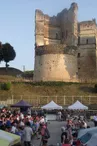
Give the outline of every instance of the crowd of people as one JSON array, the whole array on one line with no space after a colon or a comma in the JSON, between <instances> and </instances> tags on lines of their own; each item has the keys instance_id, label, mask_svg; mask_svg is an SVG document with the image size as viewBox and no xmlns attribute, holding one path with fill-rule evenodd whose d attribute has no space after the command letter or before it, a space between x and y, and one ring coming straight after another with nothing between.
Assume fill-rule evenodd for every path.
<instances>
[{"instance_id":1,"label":"crowd of people","mask_svg":"<svg viewBox=\"0 0 97 146\"><path fill-rule=\"evenodd\" d=\"M66 122L64 126L62 127L61 128L62 133L61 136L61 144L63 145L68 144L68 146L83 146L83 145L78 138L78 134L80 130L84 129L91 128L87 123L88 123L88 120L91 120L95 123L94 124L95 128L97 125L97 114L94 114L94 116L92 112L92 119L91 117L91 113L89 119L88 118L87 116L87 112L89 116L89 114L88 111L76 110L78 111L65 111L65 113L62 113L61 111L56 115L61 115L61 119L59 118L57 119L61 120L65 119L63 118L64 116L63 114L65 114L65 117Z\"/></svg>"},{"instance_id":2,"label":"crowd of people","mask_svg":"<svg viewBox=\"0 0 97 146\"><path fill-rule=\"evenodd\" d=\"M40 145L43 146L47 146L48 140L50 137L50 132L49 132L47 119L44 112L43 111L39 112L35 111L33 114L28 108L28 110L26 114L22 112L19 110L10 110L6 108L3 108L0 112L0 129L20 136L21 138L21 144L24 146L32 146L31 143L33 143L33 137L36 137L36 139L41 141ZM82 129L90 128L87 124L87 117L85 112L83 111L73 111L60 110L56 111L56 116L58 121L64 121L64 125L61 128L62 134L60 135L61 145L62 146L65 144L67 144L71 146L81 146L80 143L80 142L77 138L79 130ZM96 127L97 125L97 115L93 116L93 120Z\"/></svg>"},{"instance_id":3,"label":"crowd of people","mask_svg":"<svg viewBox=\"0 0 97 146\"><path fill-rule=\"evenodd\" d=\"M64 144L70 144L70 146L80 146L79 140L77 138L79 129L80 130L81 129L90 128L87 124L85 120L84 121L83 117L79 117L76 116L72 117L68 119L67 120L66 124L61 128L62 132L61 137L61 143Z\"/></svg>"},{"instance_id":4,"label":"crowd of people","mask_svg":"<svg viewBox=\"0 0 97 146\"><path fill-rule=\"evenodd\" d=\"M31 144L33 137L36 137L38 141L39 138L40 140L40 134L41 136L41 145L46 146L48 141L48 137L49 139L50 137L49 131L47 127L47 122L46 118L44 114L42 116L42 111L40 115L36 112L34 112L34 115L28 113L24 114L18 110L13 110L15 111L9 110L6 108L5 108L1 110L0 117L0 129L6 131L20 136L21 138L21 145L26 146L32 146Z\"/></svg>"}]
</instances>

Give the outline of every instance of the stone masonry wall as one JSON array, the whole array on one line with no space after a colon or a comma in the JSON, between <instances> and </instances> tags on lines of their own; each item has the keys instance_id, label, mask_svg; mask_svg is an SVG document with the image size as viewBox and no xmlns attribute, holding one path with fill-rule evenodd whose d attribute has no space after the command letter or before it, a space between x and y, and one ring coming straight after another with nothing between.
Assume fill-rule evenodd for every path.
<instances>
[{"instance_id":1,"label":"stone masonry wall","mask_svg":"<svg viewBox=\"0 0 97 146\"><path fill-rule=\"evenodd\" d=\"M78 7L76 3L72 3L69 9L65 9L63 10L55 16L51 17L47 15L43 14L43 12L39 10L36 10L35 21L35 60L34 81L42 81L40 80L47 81L71 81L79 79L84 80L92 79L97 78L97 44L97 27L96 20L94 19L87 21L78 22L77 17L77 15Z\"/></svg>"},{"instance_id":2,"label":"stone masonry wall","mask_svg":"<svg viewBox=\"0 0 97 146\"><path fill-rule=\"evenodd\" d=\"M76 3L72 3L69 9L65 9L61 12L57 14L57 16L50 17L50 16L43 14L43 12L39 10L36 10L35 17L35 42L37 46L47 45L52 44L58 44L63 43L69 45L77 45L78 31L77 13L78 7Z\"/></svg>"},{"instance_id":3,"label":"stone masonry wall","mask_svg":"<svg viewBox=\"0 0 97 146\"><path fill-rule=\"evenodd\" d=\"M95 45L81 45L78 50L78 73L79 79L86 80L92 79L96 78L96 52Z\"/></svg>"},{"instance_id":4,"label":"stone masonry wall","mask_svg":"<svg viewBox=\"0 0 97 146\"><path fill-rule=\"evenodd\" d=\"M51 46L47 46L36 48L41 51L39 52L41 53L37 52L36 51L35 62L34 77L34 81L77 81L77 72L78 74L77 65L77 61L76 52L77 48L75 47L71 47L71 48L61 45L53 45L57 47L54 47L54 49L52 44ZM55 51L52 51L53 50Z\"/></svg>"}]
</instances>

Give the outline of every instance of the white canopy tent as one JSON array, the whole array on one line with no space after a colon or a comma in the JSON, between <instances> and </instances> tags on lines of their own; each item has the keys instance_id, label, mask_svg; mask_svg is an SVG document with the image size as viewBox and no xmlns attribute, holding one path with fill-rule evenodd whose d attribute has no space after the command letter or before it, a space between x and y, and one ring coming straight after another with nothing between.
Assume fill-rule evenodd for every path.
<instances>
[{"instance_id":1,"label":"white canopy tent","mask_svg":"<svg viewBox=\"0 0 97 146\"><path fill-rule=\"evenodd\" d=\"M77 100L75 103L69 106L68 105L68 109L75 110L87 110L88 108L88 107L84 105L80 102Z\"/></svg>"},{"instance_id":2,"label":"white canopy tent","mask_svg":"<svg viewBox=\"0 0 97 146\"><path fill-rule=\"evenodd\" d=\"M51 101L51 102L41 107L43 109L49 110L58 109L62 109L62 106L60 106L53 101Z\"/></svg>"}]
</instances>

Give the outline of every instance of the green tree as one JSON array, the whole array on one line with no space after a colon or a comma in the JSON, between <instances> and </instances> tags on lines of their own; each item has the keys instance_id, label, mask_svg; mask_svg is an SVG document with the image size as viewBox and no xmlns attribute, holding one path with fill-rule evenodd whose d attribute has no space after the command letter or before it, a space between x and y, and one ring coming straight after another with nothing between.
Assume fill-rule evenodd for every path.
<instances>
[{"instance_id":1,"label":"green tree","mask_svg":"<svg viewBox=\"0 0 97 146\"><path fill-rule=\"evenodd\" d=\"M0 62L3 61L3 57L2 50L2 43L0 41Z\"/></svg>"},{"instance_id":2,"label":"green tree","mask_svg":"<svg viewBox=\"0 0 97 146\"><path fill-rule=\"evenodd\" d=\"M15 59L16 55L16 53L14 49L9 43L4 43L6 44L2 44L2 48L3 60L6 64L4 65L6 65L6 69L7 69L9 65L8 66L8 62L9 62Z\"/></svg>"}]
</instances>

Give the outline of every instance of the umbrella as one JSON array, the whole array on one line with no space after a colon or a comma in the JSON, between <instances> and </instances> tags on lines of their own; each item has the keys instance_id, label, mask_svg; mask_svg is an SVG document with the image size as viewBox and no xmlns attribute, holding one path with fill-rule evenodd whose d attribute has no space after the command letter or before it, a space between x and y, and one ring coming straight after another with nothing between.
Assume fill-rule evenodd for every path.
<instances>
[{"instance_id":1,"label":"umbrella","mask_svg":"<svg viewBox=\"0 0 97 146\"><path fill-rule=\"evenodd\" d=\"M93 127L91 128L83 129L79 130L78 135L77 139L78 138L79 139L88 132L93 131L97 131L97 127Z\"/></svg>"},{"instance_id":2,"label":"umbrella","mask_svg":"<svg viewBox=\"0 0 97 146\"><path fill-rule=\"evenodd\" d=\"M96 132L97 134L97 128L93 127L95 128L90 128L85 131L83 129L83 134L81 135L79 136L81 137L77 136L80 138L78 138L81 142L81 143L85 144L89 142L96 133L96 137L97 136ZM96 138L97 140L97 137ZM94 145L93 144L93 146L94 146Z\"/></svg>"},{"instance_id":3,"label":"umbrella","mask_svg":"<svg viewBox=\"0 0 97 146\"><path fill-rule=\"evenodd\" d=\"M20 136L18 136L14 134L6 132L2 130L0 130L0 145L5 146L12 146L16 144L20 143L21 139L20 141Z\"/></svg>"},{"instance_id":4,"label":"umbrella","mask_svg":"<svg viewBox=\"0 0 97 146\"><path fill-rule=\"evenodd\" d=\"M91 138L86 144L88 146L97 146L97 133L96 133L94 134L93 134Z\"/></svg>"}]
</instances>

